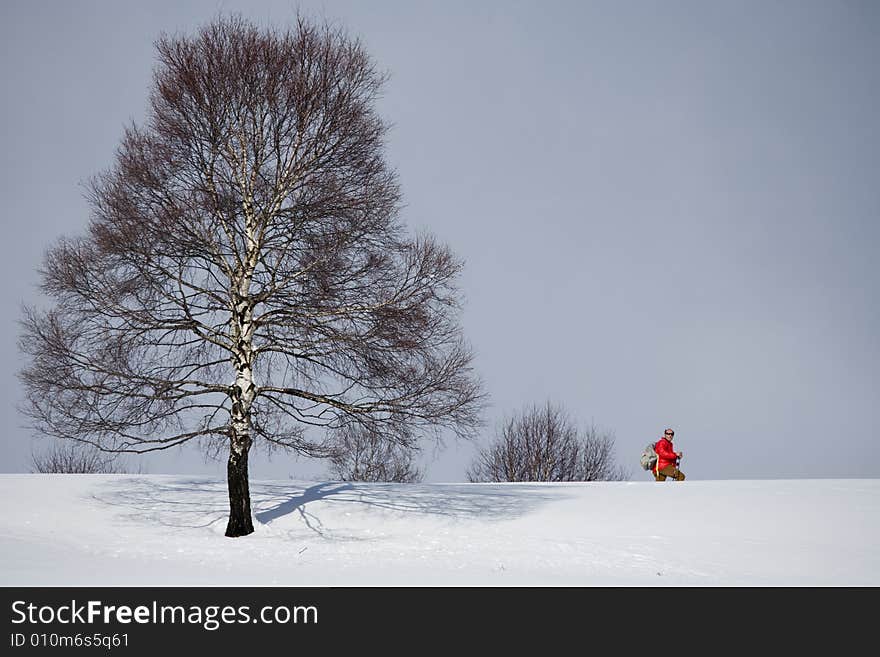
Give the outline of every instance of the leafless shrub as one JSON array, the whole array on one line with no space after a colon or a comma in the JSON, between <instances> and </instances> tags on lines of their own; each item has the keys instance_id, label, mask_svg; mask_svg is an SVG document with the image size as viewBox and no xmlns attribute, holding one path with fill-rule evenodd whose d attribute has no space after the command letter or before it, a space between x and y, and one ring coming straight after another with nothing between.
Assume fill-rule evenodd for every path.
<instances>
[{"instance_id":1,"label":"leafless shrub","mask_svg":"<svg viewBox=\"0 0 880 657\"><path fill-rule=\"evenodd\" d=\"M581 431L565 410L548 402L545 406L533 406L511 416L500 425L493 443L478 453L467 474L470 482L563 481L600 481L629 479L625 471L614 464L614 438L611 432L601 432L593 426Z\"/></svg>"},{"instance_id":2,"label":"leafless shrub","mask_svg":"<svg viewBox=\"0 0 880 657\"><path fill-rule=\"evenodd\" d=\"M113 474L128 472L124 464L120 462L118 454L102 452L94 447L77 443L55 443L51 448L40 454L32 453L32 472L39 473Z\"/></svg>"},{"instance_id":3,"label":"leafless shrub","mask_svg":"<svg viewBox=\"0 0 880 657\"><path fill-rule=\"evenodd\" d=\"M421 481L425 474L415 465L415 458L419 450L412 444L398 442L378 432L356 426L349 426L340 430L334 440L334 454L331 458L331 476L342 481L389 482L414 483Z\"/></svg>"}]
</instances>

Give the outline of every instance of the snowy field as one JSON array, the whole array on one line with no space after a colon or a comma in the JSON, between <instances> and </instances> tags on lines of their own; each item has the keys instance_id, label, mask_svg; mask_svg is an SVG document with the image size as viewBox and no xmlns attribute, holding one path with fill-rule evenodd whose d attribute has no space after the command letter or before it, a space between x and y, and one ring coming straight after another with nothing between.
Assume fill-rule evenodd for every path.
<instances>
[{"instance_id":1,"label":"snowy field","mask_svg":"<svg viewBox=\"0 0 880 657\"><path fill-rule=\"evenodd\" d=\"M540 484L355 484L332 482L258 481L251 482L256 532L238 540L223 537L228 509L225 482L210 478L169 475L8 475L0 475L0 498L4 503L0 525L0 580L3 585L194 585L379 586L391 585L706 586L880 586L880 479L715 481Z\"/></svg>"}]
</instances>

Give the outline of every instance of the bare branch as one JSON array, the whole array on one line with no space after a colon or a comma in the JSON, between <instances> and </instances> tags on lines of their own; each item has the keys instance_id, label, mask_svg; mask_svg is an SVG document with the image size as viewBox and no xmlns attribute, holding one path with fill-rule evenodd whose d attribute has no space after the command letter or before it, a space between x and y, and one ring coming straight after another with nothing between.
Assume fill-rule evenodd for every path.
<instances>
[{"instance_id":1,"label":"bare branch","mask_svg":"<svg viewBox=\"0 0 880 657\"><path fill-rule=\"evenodd\" d=\"M348 426L334 434L332 443L333 451L331 458L331 476L342 481L396 482L401 483L414 483L422 480L425 474L415 464L414 460L418 450L411 436L402 441L399 436L385 435L360 426Z\"/></svg>"}]
</instances>

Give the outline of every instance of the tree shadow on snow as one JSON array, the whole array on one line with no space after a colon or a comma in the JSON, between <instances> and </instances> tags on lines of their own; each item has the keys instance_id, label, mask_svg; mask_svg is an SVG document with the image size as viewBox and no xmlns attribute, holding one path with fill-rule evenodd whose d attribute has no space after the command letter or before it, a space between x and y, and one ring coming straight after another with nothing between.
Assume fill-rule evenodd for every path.
<instances>
[{"instance_id":1,"label":"tree shadow on snow","mask_svg":"<svg viewBox=\"0 0 880 657\"><path fill-rule=\"evenodd\" d=\"M265 526L292 514L298 514L308 528L323 536L323 525L316 515L315 503L349 506L353 513L360 507L407 515L442 516L459 519L506 520L520 517L553 500L561 499L566 496L563 490L539 484L385 484L370 483L324 482L307 485L297 482L271 482L251 481L251 495L254 518ZM172 527L204 528L226 520L229 511L226 481L207 478L133 476L109 482L91 497L104 504L120 507L124 516Z\"/></svg>"},{"instance_id":2,"label":"tree shadow on snow","mask_svg":"<svg viewBox=\"0 0 880 657\"><path fill-rule=\"evenodd\" d=\"M254 515L261 522L268 523L295 511L301 512L306 503L319 500L336 505L351 505L353 510L362 505L372 508L402 513L493 520L511 519L521 516L549 501L564 497L563 492L539 485L519 484L480 485L464 484L393 484L326 482L317 484L299 492L296 484L279 484L267 482L258 485L261 496L267 500L279 500L271 509Z\"/></svg>"},{"instance_id":3,"label":"tree shadow on snow","mask_svg":"<svg viewBox=\"0 0 880 657\"><path fill-rule=\"evenodd\" d=\"M305 489L302 493L294 496L265 511L255 513L254 516L259 523L267 524L276 519L292 513L297 510L306 526L324 537L323 526L319 519L312 514L306 513L305 504L318 501L352 488L352 484L326 482L317 484Z\"/></svg>"},{"instance_id":4,"label":"tree shadow on snow","mask_svg":"<svg viewBox=\"0 0 880 657\"><path fill-rule=\"evenodd\" d=\"M206 479L178 479L171 477L131 476L109 482L90 497L106 505L119 507L122 516L133 520L157 523L168 527L195 528L208 527L228 517L229 506L225 482Z\"/></svg>"}]
</instances>

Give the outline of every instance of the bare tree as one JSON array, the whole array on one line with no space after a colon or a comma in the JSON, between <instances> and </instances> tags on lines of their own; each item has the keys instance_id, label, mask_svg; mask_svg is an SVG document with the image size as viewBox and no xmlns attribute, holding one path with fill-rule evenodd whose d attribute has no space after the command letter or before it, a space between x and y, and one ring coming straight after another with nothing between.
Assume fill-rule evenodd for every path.
<instances>
[{"instance_id":1,"label":"bare tree","mask_svg":"<svg viewBox=\"0 0 880 657\"><path fill-rule=\"evenodd\" d=\"M49 311L26 310L21 344L31 363L21 372L34 429L50 435L90 443L109 451L142 453L196 441L209 449L228 444L229 537L252 533L247 454L255 440L310 456L329 457L324 431L355 424L408 443L415 430L438 437L444 429L469 438L478 425L485 395L471 368L472 354L460 333L457 279L463 263L430 236L408 237L398 217L401 198L396 175L383 160L385 125L373 108L384 81L360 43L336 28L299 19L290 30L260 29L240 18L215 20L192 37L164 36L157 41L158 58L146 124L127 128L113 166L90 185L92 217L86 236L61 240L44 259L42 289L56 301Z\"/></svg>"},{"instance_id":2,"label":"bare tree","mask_svg":"<svg viewBox=\"0 0 880 657\"><path fill-rule=\"evenodd\" d=\"M117 454L103 452L91 446L77 443L63 443L55 442L50 448L39 454L32 453L32 472L38 473L113 474L125 472L125 467L119 462Z\"/></svg>"},{"instance_id":3,"label":"bare tree","mask_svg":"<svg viewBox=\"0 0 880 657\"><path fill-rule=\"evenodd\" d=\"M614 436L609 432L601 432L593 426L581 431L564 409L548 402L543 406L532 406L508 418L500 425L494 442L478 453L467 474L470 482L535 481L599 481L628 479L626 473L614 464Z\"/></svg>"},{"instance_id":4,"label":"bare tree","mask_svg":"<svg viewBox=\"0 0 880 657\"><path fill-rule=\"evenodd\" d=\"M627 469L616 463L615 454L615 438L612 431L601 431L593 424L582 430L580 443L581 451L581 458L577 481L624 481L629 479L630 475Z\"/></svg>"},{"instance_id":5,"label":"bare tree","mask_svg":"<svg viewBox=\"0 0 880 657\"><path fill-rule=\"evenodd\" d=\"M334 438L334 454L330 459L332 476L343 481L391 482L414 483L422 480L425 474L415 465L415 458L419 450L411 444L401 444L375 431L359 426L351 425L340 430Z\"/></svg>"}]
</instances>

